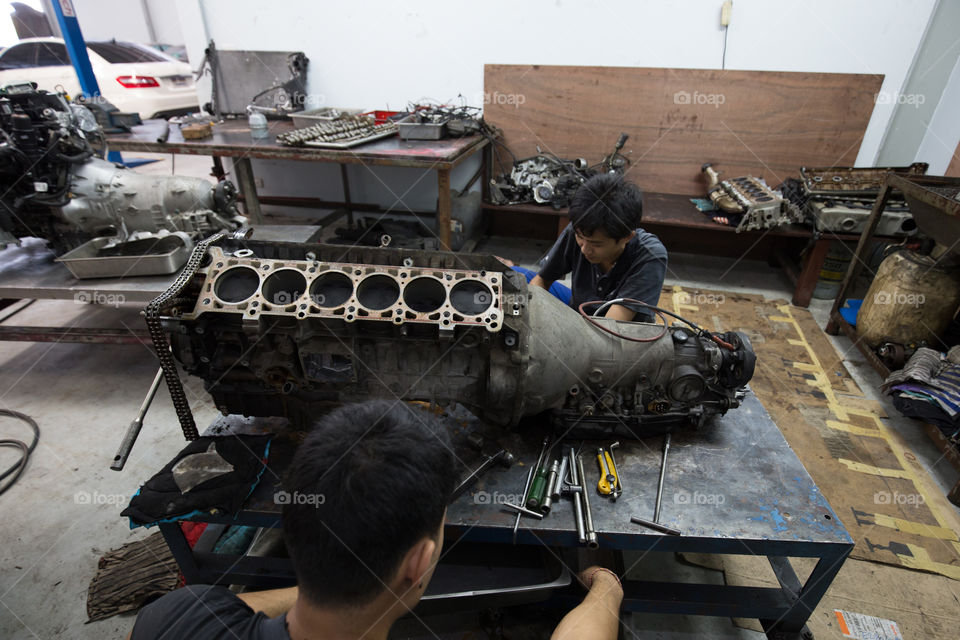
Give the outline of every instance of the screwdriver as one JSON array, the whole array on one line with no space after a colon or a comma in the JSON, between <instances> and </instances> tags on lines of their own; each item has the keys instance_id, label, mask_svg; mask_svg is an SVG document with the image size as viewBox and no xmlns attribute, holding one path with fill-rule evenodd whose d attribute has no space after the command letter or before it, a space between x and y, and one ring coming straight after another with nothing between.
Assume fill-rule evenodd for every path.
<instances>
[{"instance_id":1,"label":"screwdriver","mask_svg":"<svg viewBox=\"0 0 960 640\"><path fill-rule=\"evenodd\" d=\"M549 440L549 436L544 438L542 449L535 467L534 476L527 498L526 507L531 510L537 511L544 500L547 488L547 477L549 473L549 466L546 455L548 451Z\"/></svg>"}]
</instances>

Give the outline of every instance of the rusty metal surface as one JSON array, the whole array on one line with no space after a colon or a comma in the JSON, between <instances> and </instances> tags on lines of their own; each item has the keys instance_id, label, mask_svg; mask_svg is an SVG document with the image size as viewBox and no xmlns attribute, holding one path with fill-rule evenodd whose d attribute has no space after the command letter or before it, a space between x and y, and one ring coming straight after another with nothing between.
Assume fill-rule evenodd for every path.
<instances>
[{"instance_id":1,"label":"rusty metal surface","mask_svg":"<svg viewBox=\"0 0 960 640\"><path fill-rule=\"evenodd\" d=\"M103 344L134 345L149 345L149 335L146 330L135 331L126 329L61 327L24 326L0 326L0 341L45 342L66 343Z\"/></svg>"},{"instance_id":2,"label":"rusty metal surface","mask_svg":"<svg viewBox=\"0 0 960 640\"><path fill-rule=\"evenodd\" d=\"M403 140L396 136L379 140L346 150L286 147L275 142L276 135L293 130L293 124L287 121L268 121L270 135L263 139L252 139L246 119L228 120L213 126L213 136L198 140L185 140L177 126L171 127L167 143L158 143L157 138L163 128L164 121L155 118L133 128L130 133L111 134L106 137L111 150L256 158L282 159L438 169L451 169L472 153L481 149L489 143L483 136L474 136L427 141L419 140Z\"/></svg>"},{"instance_id":3,"label":"rusty metal surface","mask_svg":"<svg viewBox=\"0 0 960 640\"><path fill-rule=\"evenodd\" d=\"M923 177L917 176L906 177L889 173L887 180L889 185L903 192L915 221L920 230L954 253L960 252L960 202L957 198L960 193L960 178L929 176Z\"/></svg>"}]
</instances>

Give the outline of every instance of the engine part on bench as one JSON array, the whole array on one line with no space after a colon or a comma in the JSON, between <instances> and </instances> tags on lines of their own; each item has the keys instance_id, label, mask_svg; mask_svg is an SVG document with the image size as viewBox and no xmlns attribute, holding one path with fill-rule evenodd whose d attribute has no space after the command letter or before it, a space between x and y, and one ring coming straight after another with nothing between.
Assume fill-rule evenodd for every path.
<instances>
[{"instance_id":1,"label":"engine part on bench","mask_svg":"<svg viewBox=\"0 0 960 640\"><path fill-rule=\"evenodd\" d=\"M812 168L802 167L800 171L803 186L808 196L817 196L829 198L842 198L846 199L861 198L872 204L884 181L887 174L891 172L908 176L921 176L926 174L929 164L922 162L917 162L905 167L867 167L863 168L849 167L834 167ZM898 199L904 199L901 194Z\"/></svg>"},{"instance_id":2,"label":"engine part on bench","mask_svg":"<svg viewBox=\"0 0 960 640\"><path fill-rule=\"evenodd\" d=\"M807 201L807 212L818 231L859 234L865 228L872 209L872 204L854 200L850 201L824 200L818 198ZM889 203L882 213L874 233L881 236L894 236L909 237L917 234L918 228L911 214L903 202L898 205Z\"/></svg>"},{"instance_id":3,"label":"engine part on bench","mask_svg":"<svg viewBox=\"0 0 960 640\"><path fill-rule=\"evenodd\" d=\"M509 175L504 174L491 181L491 200L495 205L528 203L549 204L556 209L567 207L579 187L590 177L601 171L623 174L629 164L629 160L620 151L628 138L627 134L621 133L611 154L607 155L601 163L592 167L582 158L564 160L552 154L541 153L538 146L538 155L515 161Z\"/></svg>"},{"instance_id":4,"label":"engine part on bench","mask_svg":"<svg viewBox=\"0 0 960 640\"><path fill-rule=\"evenodd\" d=\"M230 182L221 182L215 187L205 180L191 177L145 175L96 157L88 139L102 134L85 107L68 104L63 96L20 86L0 91L0 189L3 193L0 214L0 248L23 237L38 236L48 241L56 254L61 255L97 240L96 255L84 256L86 261L119 255L142 256L142 250L126 243L149 244L150 239L165 243L167 237L183 237L184 259L195 242L219 229L234 229L246 222L236 208L237 191Z\"/></svg>"},{"instance_id":5,"label":"engine part on bench","mask_svg":"<svg viewBox=\"0 0 960 640\"><path fill-rule=\"evenodd\" d=\"M763 179L748 175L727 180L720 180L721 173L715 170L710 162L701 166L708 179L708 197L723 213L742 214L736 229L737 232L769 229L788 224L803 222L804 217L799 208L769 187Z\"/></svg>"},{"instance_id":6,"label":"engine part on bench","mask_svg":"<svg viewBox=\"0 0 960 640\"><path fill-rule=\"evenodd\" d=\"M729 331L715 339L691 329L597 318L597 322L642 342L622 340L590 325L575 311L490 256L397 249L223 239L211 243L182 284L156 307L174 354L188 373L202 378L217 407L225 414L284 417L303 425L337 404L377 397L428 401L442 406L458 402L486 422L515 426L523 417L549 411L559 425L595 426L600 434L634 437L684 423L699 425L737 405L754 370L755 357L747 336Z\"/></svg>"}]
</instances>

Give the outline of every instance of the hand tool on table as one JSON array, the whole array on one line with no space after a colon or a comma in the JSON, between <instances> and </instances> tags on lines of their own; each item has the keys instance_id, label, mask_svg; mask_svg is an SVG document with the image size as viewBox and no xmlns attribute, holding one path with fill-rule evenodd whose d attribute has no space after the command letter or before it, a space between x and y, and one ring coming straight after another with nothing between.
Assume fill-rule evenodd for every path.
<instances>
[{"instance_id":1,"label":"hand tool on table","mask_svg":"<svg viewBox=\"0 0 960 640\"><path fill-rule=\"evenodd\" d=\"M549 463L547 456L549 449L550 438L548 436L543 439L543 445L534 470L533 478L525 504L527 509L534 510L540 510L542 504L547 490L547 477L549 473L548 467Z\"/></svg>"},{"instance_id":2,"label":"hand tool on table","mask_svg":"<svg viewBox=\"0 0 960 640\"><path fill-rule=\"evenodd\" d=\"M501 446L498 451L487 456L483 463L467 476L457 487L454 491L451 497L451 502L455 500L474 484L479 478L495 464L508 468L514 463L515 459L514 455ZM468 438L468 442L475 448L480 448L481 452L487 440L481 436L471 434Z\"/></svg>"},{"instance_id":3,"label":"hand tool on table","mask_svg":"<svg viewBox=\"0 0 960 640\"><path fill-rule=\"evenodd\" d=\"M535 518L539 520L545 517L541 513L524 508L524 507L507 502L502 504L503 507L516 511L520 515L527 515Z\"/></svg>"},{"instance_id":4,"label":"hand tool on table","mask_svg":"<svg viewBox=\"0 0 960 640\"><path fill-rule=\"evenodd\" d=\"M679 536L682 532L679 530L659 523L659 519L666 466L667 457L670 445L671 433L667 432L665 436L658 484L656 498L654 520L652 521L637 517L631 517L631 522L666 534Z\"/></svg>"},{"instance_id":5,"label":"hand tool on table","mask_svg":"<svg viewBox=\"0 0 960 640\"><path fill-rule=\"evenodd\" d=\"M602 447L597 449L597 459L600 470L600 478L597 485L597 490L601 495L609 497L614 502L622 493L622 488L619 477L619 472L612 454L612 448L619 446L619 442L615 442L610 445L610 450L606 450Z\"/></svg>"},{"instance_id":6,"label":"hand tool on table","mask_svg":"<svg viewBox=\"0 0 960 640\"><path fill-rule=\"evenodd\" d=\"M163 377L163 368L157 370L157 372L153 381L142 403L135 419L130 423L111 466L111 470L120 471L124 468L126 462L131 452L133 446L142 428L145 415L151 404L158 390Z\"/></svg>"},{"instance_id":7,"label":"hand tool on table","mask_svg":"<svg viewBox=\"0 0 960 640\"><path fill-rule=\"evenodd\" d=\"M553 502L559 499L559 460L554 460L551 464L547 479L545 495L540 507L540 511L545 515L549 513L552 507Z\"/></svg>"},{"instance_id":8,"label":"hand tool on table","mask_svg":"<svg viewBox=\"0 0 960 640\"><path fill-rule=\"evenodd\" d=\"M534 470L532 466L528 471L521 500L522 503L525 503L527 494L529 490ZM524 512L518 511L512 533L513 537L512 540L514 545L516 544L516 540L519 523L523 513Z\"/></svg>"},{"instance_id":9,"label":"hand tool on table","mask_svg":"<svg viewBox=\"0 0 960 640\"><path fill-rule=\"evenodd\" d=\"M586 490L587 483L581 456L577 456L576 459L577 468L581 486L584 489L581 493L584 506L584 529L586 542L589 548L595 549L599 546L596 532L594 527L589 498L590 491Z\"/></svg>"}]
</instances>

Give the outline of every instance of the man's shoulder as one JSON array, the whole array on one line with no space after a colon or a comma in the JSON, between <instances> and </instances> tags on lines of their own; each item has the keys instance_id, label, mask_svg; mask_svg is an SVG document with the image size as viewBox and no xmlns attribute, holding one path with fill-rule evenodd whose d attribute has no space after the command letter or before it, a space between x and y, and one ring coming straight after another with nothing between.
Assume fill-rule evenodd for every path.
<instances>
[{"instance_id":1,"label":"man's shoulder","mask_svg":"<svg viewBox=\"0 0 960 640\"><path fill-rule=\"evenodd\" d=\"M667 258L667 251L661 240L656 235L638 227L633 241L636 243L638 259L657 258Z\"/></svg>"},{"instance_id":2,"label":"man's shoulder","mask_svg":"<svg viewBox=\"0 0 960 640\"><path fill-rule=\"evenodd\" d=\"M199 638L238 638L242 639L267 637L258 632L261 621L267 619L261 614L257 614L232 592L224 587L205 585L191 585L176 590L161 597L141 610L134 625L131 640L139 640L194 637Z\"/></svg>"}]
</instances>

